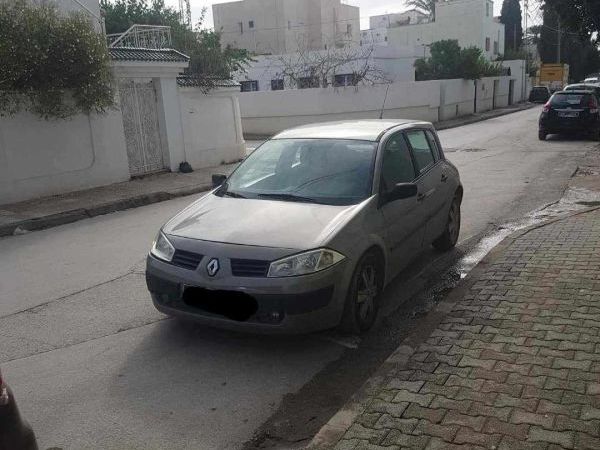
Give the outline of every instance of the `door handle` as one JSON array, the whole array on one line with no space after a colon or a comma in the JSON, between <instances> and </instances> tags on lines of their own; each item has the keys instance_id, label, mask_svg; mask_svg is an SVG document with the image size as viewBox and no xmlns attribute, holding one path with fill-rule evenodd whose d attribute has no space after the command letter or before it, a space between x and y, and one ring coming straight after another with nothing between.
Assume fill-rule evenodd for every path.
<instances>
[{"instance_id":1,"label":"door handle","mask_svg":"<svg viewBox=\"0 0 600 450\"><path fill-rule=\"evenodd\" d=\"M422 202L427 196L425 194L421 193L419 193L417 197L417 201L420 202Z\"/></svg>"},{"instance_id":2,"label":"door handle","mask_svg":"<svg viewBox=\"0 0 600 450\"><path fill-rule=\"evenodd\" d=\"M446 183L448 179L448 175L444 174L442 174L441 179L441 181L445 183L445 181Z\"/></svg>"}]
</instances>

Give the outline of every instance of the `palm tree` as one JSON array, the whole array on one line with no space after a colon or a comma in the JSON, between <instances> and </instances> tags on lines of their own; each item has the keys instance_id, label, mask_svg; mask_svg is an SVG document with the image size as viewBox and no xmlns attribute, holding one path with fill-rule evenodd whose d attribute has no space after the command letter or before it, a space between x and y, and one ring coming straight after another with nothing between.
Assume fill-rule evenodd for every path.
<instances>
[{"instance_id":1,"label":"palm tree","mask_svg":"<svg viewBox=\"0 0 600 450\"><path fill-rule=\"evenodd\" d=\"M435 6L438 0L406 0L406 4L411 7L416 8L424 12L429 14L431 21L435 21Z\"/></svg>"}]
</instances>

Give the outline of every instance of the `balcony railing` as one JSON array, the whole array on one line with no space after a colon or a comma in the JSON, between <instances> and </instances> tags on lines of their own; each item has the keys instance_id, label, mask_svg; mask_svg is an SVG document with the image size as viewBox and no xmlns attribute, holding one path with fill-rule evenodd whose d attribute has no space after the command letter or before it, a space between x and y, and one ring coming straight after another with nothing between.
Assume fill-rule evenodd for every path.
<instances>
[{"instance_id":1,"label":"balcony railing","mask_svg":"<svg viewBox=\"0 0 600 450\"><path fill-rule=\"evenodd\" d=\"M171 41L171 26L143 25L132 25L125 33L110 34L106 36L109 47L127 47L134 48L157 49L172 48Z\"/></svg>"}]
</instances>

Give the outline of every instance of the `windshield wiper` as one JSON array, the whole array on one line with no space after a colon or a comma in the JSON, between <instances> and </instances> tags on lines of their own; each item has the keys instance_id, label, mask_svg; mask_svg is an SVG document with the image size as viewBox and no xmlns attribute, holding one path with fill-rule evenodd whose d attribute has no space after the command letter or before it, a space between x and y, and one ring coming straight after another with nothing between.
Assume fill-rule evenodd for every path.
<instances>
[{"instance_id":1,"label":"windshield wiper","mask_svg":"<svg viewBox=\"0 0 600 450\"><path fill-rule=\"evenodd\" d=\"M311 203L320 203L319 201L313 198L300 196L292 194L280 193L269 193L265 194L259 194L258 197L261 198L265 198L286 201L298 202Z\"/></svg>"},{"instance_id":2,"label":"windshield wiper","mask_svg":"<svg viewBox=\"0 0 600 450\"><path fill-rule=\"evenodd\" d=\"M233 191L226 191L224 194L225 196L233 198L243 199L248 198L243 195Z\"/></svg>"}]
</instances>

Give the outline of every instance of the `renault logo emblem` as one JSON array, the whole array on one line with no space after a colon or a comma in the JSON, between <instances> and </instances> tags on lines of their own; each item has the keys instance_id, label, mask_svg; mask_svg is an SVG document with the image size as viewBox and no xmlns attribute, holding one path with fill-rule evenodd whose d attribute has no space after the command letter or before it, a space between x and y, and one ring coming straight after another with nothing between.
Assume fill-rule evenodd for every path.
<instances>
[{"instance_id":1,"label":"renault logo emblem","mask_svg":"<svg viewBox=\"0 0 600 450\"><path fill-rule=\"evenodd\" d=\"M220 268L219 261L218 259L214 258L209 261L209 262L206 267L207 272L210 277L214 277L218 272Z\"/></svg>"}]
</instances>

